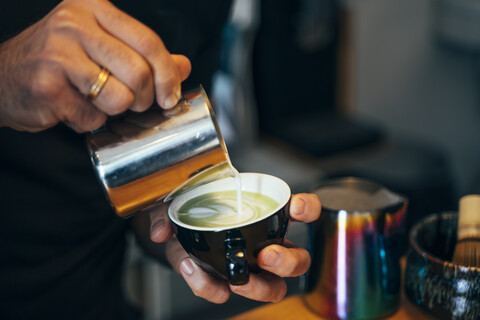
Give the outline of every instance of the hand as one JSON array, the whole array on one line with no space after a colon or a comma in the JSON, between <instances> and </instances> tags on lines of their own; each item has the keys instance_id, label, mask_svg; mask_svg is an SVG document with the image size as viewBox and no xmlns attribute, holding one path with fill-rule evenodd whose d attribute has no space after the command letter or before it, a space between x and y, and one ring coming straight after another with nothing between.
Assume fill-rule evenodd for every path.
<instances>
[{"instance_id":1,"label":"hand","mask_svg":"<svg viewBox=\"0 0 480 320\"><path fill-rule=\"evenodd\" d=\"M176 239L172 238L167 244L166 253L167 258L177 273L181 274L194 293L196 295L214 303L225 303L232 292L254 300L269 302L276 302L282 299L286 293L286 285L282 277L293 277L298 276L306 272L310 265L310 257L308 251L286 240L283 246L277 245L272 245L265 248L260 252L257 258L257 263L265 272L258 274L250 274L250 280L246 285L234 286L226 282L213 278L203 271L187 254ZM291 219L295 221L308 222L315 221L320 216L321 205L316 195L310 194L297 194L292 197L290 208ZM167 206L165 206L150 211L151 228L150 230L151 240L155 242L163 242L169 239L173 234L167 213Z\"/></svg>"},{"instance_id":2,"label":"hand","mask_svg":"<svg viewBox=\"0 0 480 320\"><path fill-rule=\"evenodd\" d=\"M138 21L119 10L107 0L65 0L41 20L15 37L0 45L0 94L2 101L0 112L0 126L8 126L14 129L34 132L46 129L63 121L79 133L99 128L105 121L107 116L121 113L128 109L143 111L150 107L156 97L158 103L164 108L174 107L181 94L181 82L187 78L191 69L189 60L183 56L170 54L159 37L150 29ZM86 98L102 67L106 67L111 73L105 85L96 98L90 100Z\"/></svg>"}]
</instances>

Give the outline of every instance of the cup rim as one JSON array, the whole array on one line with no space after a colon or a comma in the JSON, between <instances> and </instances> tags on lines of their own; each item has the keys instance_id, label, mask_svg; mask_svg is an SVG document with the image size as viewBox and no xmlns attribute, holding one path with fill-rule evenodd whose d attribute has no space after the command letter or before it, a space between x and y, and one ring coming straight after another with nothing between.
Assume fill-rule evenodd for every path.
<instances>
[{"instance_id":1,"label":"cup rim","mask_svg":"<svg viewBox=\"0 0 480 320\"><path fill-rule=\"evenodd\" d=\"M176 203L181 202L180 205L197 195L203 194L203 190L207 188L210 184L219 183L224 180L234 178L230 177L217 180L189 191L173 199L168 208L168 216L173 223L186 229L200 231L213 231L215 232L244 227L261 221L275 214L285 206L289 201L291 197L291 190L287 183L281 179L272 175L261 173L247 172L243 172L239 174L242 178L245 176L255 176L265 178L274 181L275 185L283 189L285 196L281 201L277 201L278 205L271 212L256 219L244 222L239 224L222 227L199 227L183 223L175 216L171 209L175 206L180 206ZM187 199L184 198L189 195L191 196ZM242 191L244 186L242 183Z\"/></svg>"},{"instance_id":2,"label":"cup rim","mask_svg":"<svg viewBox=\"0 0 480 320\"><path fill-rule=\"evenodd\" d=\"M444 267L457 269L458 270L467 272L470 271L480 272L480 267L461 265L448 260L442 259L434 255L421 246L416 239L417 239L420 231L423 228L428 224L439 219L457 219L458 215L457 211L445 211L443 212L435 213L427 216L416 223L412 228L409 235L409 239L410 245L415 252L424 258L435 264L444 266Z\"/></svg>"}]
</instances>

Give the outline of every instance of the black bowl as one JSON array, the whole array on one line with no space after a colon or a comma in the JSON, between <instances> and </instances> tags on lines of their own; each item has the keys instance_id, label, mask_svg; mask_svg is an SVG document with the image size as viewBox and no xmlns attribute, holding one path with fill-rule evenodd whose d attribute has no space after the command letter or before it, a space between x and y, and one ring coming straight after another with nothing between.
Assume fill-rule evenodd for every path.
<instances>
[{"instance_id":1,"label":"black bowl","mask_svg":"<svg viewBox=\"0 0 480 320\"><path fill-rule=\"evenodd\" d=\"M480 267L469 267L456 264L451 261L456 243L458 214L454 212L445 212L428 216L417 223L410 232L410 247L407 254L407 263L405 273L405 292L409 300L430 314L440 319L480 319Z\"/></svg>"}]
</instances>

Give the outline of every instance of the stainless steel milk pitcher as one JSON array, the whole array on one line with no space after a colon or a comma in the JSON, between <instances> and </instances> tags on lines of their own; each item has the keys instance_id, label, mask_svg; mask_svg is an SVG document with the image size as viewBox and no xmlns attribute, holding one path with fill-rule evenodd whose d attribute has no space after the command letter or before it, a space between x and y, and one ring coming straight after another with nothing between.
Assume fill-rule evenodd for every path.
<instances>
[{"instance_id":1,"label":"stainless steel milk pitcher","mask_svg":"<svg viewBox=\"0 0 480 320\"><path fill-rule=\"evenodd\" d=\"M104 127L87 135L87 146L97 175L113 208L120 217L127 217L167 197L171 198L190 188L224 177L233 175L227 150L208 98L202 87L184 95L173 109L163 110L158 106L153 106L145 112L141 113L132 112L110 119Z\"/></svg>"},{"instance_id":2,"label":"stainless steel milk pitcher","mask_svg":"<svg viewBox=\"0 0 480 320\"><path fill-rule=\"evenodd\" d=\"M407 199L373 182L367 180L349 177L326 181L314 191L322 203L322 212L319 220L311 225L310 249L312 256L312 264L307 277L304 299L308 307L320 315L332 319L372 319L384 317L395 311L399 306L401 287L401 273L400 258L405 248L405 222Z\"/></svg>"}]
</instances>

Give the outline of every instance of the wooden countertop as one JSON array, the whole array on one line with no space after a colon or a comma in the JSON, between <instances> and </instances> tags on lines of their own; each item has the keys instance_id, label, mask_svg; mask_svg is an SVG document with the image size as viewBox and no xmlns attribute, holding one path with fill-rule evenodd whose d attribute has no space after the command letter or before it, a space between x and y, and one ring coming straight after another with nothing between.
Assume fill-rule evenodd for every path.
<instances>
[{"instance_id":1,"label":"wooden countertop","mask_svg":"<svg viewBox=\"0 0 480 320\"><path fill-rule=\"evenodd\" d=\"M326 319L315 314L307 308L303 301L302 297L298 295L287 297L287 298L277 303L265 305L230 318L230 320L266 320L270 319L287 320L313 320ZM389 317L384 318L390 320L406 320L410 319L415 320L435 320L435 318L427 314L420 309L402 298L402 304L398 311Z\"/></svg>"},{"instance_id":2,"label":"wooden countertop","mask_svg":"<svg viewBox=\"0 0 480 320\"><path fill-rule=\"evenodd\" d=\"M314 320L325 319L313 313L305 304L301 295L295 295L288 297L277 303L271 303L242 313L236 316L229 318L229 320L266 320L270 319L287 320ZM409 301L405 296L402 285L401 307L394 314L384 319L393 320L435 320L435 318L429 315ZM405 263L404 257L402 260L402 269L404 269Z\"/></svg>"}]
</instances>

